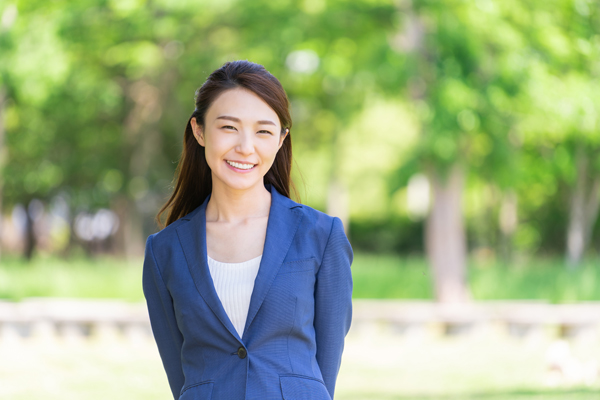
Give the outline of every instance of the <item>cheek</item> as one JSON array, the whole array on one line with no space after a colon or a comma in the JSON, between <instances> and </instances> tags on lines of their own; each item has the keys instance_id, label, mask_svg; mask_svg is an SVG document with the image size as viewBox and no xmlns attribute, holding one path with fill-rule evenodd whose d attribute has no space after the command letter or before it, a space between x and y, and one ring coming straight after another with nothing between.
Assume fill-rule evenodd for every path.
<instances>
[{"instance_id":1,"label":"cheek","mask_svg":"<svg viewBox=\"0 0 600 400\"><path fill-rule=\"evenodd\" d=\"M279 148L277 139L275 138L271 138L271 140L265 141L262 143L260 143L260 150L264 158L270 159L274 159L276 155Z\"/></svg>"},{"instance_id":2,"label":"cheek","mask_svg":"<svg viewBox=\"0 0 600 400\"><path fill-rule=\"evenodd\" d=\"M205 153L207 159L220 159L227 150L234 146L234 143L228 143L228 137L214 135L207 138L205 142Z\"/></svg>"}]
</instances>

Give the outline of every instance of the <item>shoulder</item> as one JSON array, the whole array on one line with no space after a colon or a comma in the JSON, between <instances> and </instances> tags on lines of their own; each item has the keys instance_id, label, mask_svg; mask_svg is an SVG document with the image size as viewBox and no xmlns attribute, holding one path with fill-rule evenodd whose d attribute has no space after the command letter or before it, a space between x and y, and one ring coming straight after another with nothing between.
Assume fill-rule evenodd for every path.
<instances>
[{"instance_id":1,"label":"shoulder","mask_svg":"<svg viewBox=\"0 0 600 400\"><path fill-rule=\"evenodd\" d=\"M177 232L178 228L190 223L190 220L200 211L201 205L194 210L185 216L173 222L159 231L155 233L150 235L147 240L147 245L152 242L152 246L155 248L159 246L171 243L179 237Z\"/></svg>"},{"instance_id":2,"label":"shoulder","mask_svg":"<svg viewBox=\"0 0 600 400\"><path fill-rule=\"evenodd\" d=\"M328 264L339 265L351 265L353 258L353 250L346 234L342 220L338 217L329 215L323 212L306 205L295 208L304 215L303 216L299 231L300 234L297 240L301 243L300 247L313 249L317 255L316 257L319 261L319 265L323 265L326 260Z\"/></svg>"},{"instance_id":3,"label":"shoulder","mask_svg":"<svg viewBox=\"0 0 600 400\"><path fill-rule=\"evenodd\" d=\"M331 216L310 206L297 202L288 197L283 195L277 191L277 189L269 185L270 190L278 207L288 208L293 212L298 213L302 216L300 230L305 234L309 234L313 236L316 233L320 239L324 235L330 236L331 228L335 225L336 219L341 225L341 221L339 218Z\"/></svg>"},{"instance_id":4,"label":"shoulder","mask_svg":"<svg viewBox=\"0 0 600 400\"><path fill-rule=\"evenodd\" d=\"M294 210L302 214L303 218L301 224L304 231L308 230L320 237L329 237L333 230L341 228L343 232L343 225L341 221L338 217L332 216L312 207L290 200L291 203L295 204Z\"/></svg>"}]
</instances>

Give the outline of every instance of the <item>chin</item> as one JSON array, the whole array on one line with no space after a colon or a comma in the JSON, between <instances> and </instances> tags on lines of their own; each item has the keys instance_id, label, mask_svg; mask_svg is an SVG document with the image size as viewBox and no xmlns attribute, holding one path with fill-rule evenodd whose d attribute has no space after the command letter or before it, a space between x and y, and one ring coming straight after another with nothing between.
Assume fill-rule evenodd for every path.
<instances>
[{"instance_id":1,"label":"chin","mask_svg":"<svg viewBox=\"0 0 600 400\"><path fill-rule=\"evenodd\" d=\"M256 185L263 184L263 176L261 179L252 181L248 180L244 181L242 179L238 181L230 180L220 180L224 186L230 189L237 190L249 190L255 187Z\"/></svg>"}]
</instances>

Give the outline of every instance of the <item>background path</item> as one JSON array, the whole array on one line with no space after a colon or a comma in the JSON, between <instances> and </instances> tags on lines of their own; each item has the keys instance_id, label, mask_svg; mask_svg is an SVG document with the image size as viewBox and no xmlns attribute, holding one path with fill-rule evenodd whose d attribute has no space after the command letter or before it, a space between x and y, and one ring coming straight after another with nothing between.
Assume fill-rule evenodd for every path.
<instances>
[{"instance_id":1,"label":"background path","mask_svg":"<svg viewBox=\"0 0 600 400\"><path fill-rule=\"evenodd\" d=\"M374 329L370 331L358 331L349 333L335 400L343 400L476 399L511 400L515 399L586 400L597 399L600 394L600 386L595 375L590 386L580 383L569 384L565 377L549 370L546 360L553 339L520 340L491 334L470 338L403 338L385 331ZM0 343L0 400L106 400L169 400L170 394L155 345L150 338L140 337L135 340L120 338L96 340L56 339L23 339ZM570 345L570 358L582 362L600 360L600 346L588 342Z\"/></svg>"}]
</instances>

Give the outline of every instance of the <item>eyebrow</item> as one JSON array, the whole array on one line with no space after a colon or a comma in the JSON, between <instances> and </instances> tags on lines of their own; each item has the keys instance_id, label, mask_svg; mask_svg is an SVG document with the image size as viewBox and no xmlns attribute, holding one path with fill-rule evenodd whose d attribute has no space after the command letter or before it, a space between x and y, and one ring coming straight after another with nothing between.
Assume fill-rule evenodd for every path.
<instances>
[{"instance_id":1,"label":"eyebrow","mask_svg":"<svg viewBox=\"0 0 600 400\"><path fill-rule=\"evenodd\" d=\"M231 116L224 115L216 118L217 120L220 119L233 121L239 123L241 123L241 120L238 118ZM267 120L260 120L256 123L263 125L271 125L276 126L276 125L273 121Z\"/></svg>"}]
</instances>

